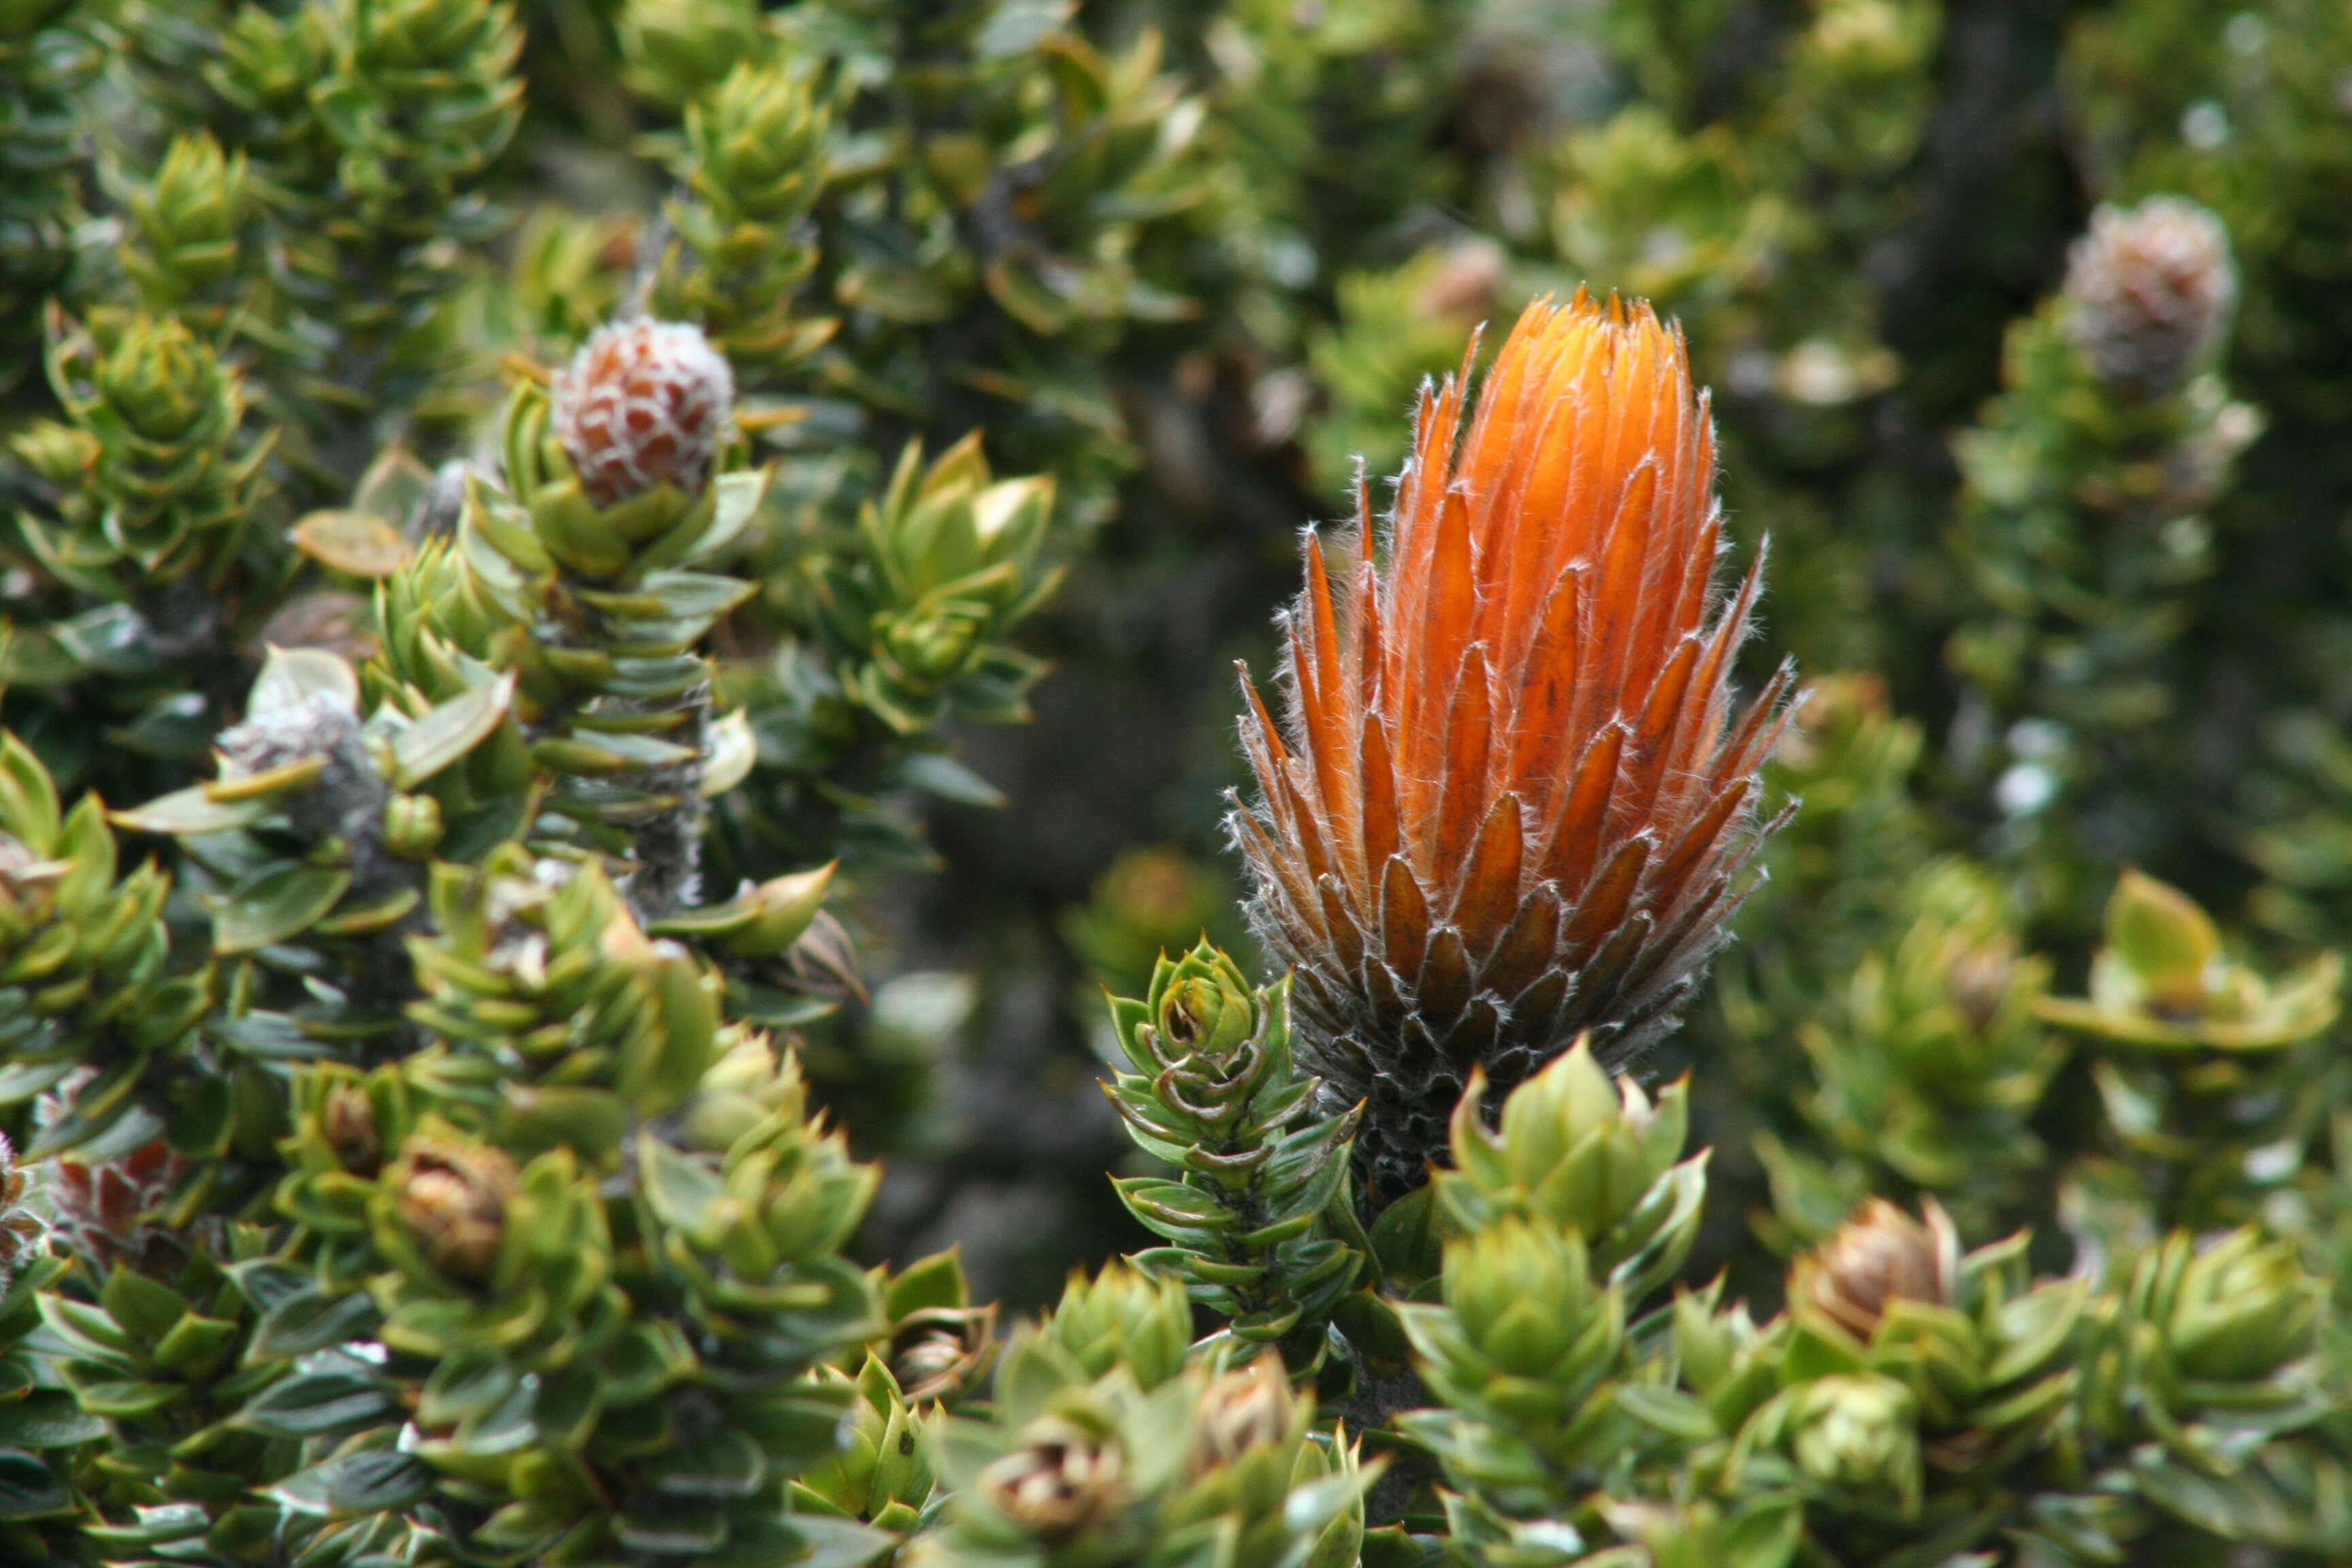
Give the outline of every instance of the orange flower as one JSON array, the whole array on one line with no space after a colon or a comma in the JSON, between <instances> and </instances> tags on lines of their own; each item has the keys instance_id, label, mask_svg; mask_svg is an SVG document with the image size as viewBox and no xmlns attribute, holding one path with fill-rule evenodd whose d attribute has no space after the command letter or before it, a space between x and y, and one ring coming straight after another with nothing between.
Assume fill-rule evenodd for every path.
<instances>
[{"instance_id":1,"label":"orange flower","mask_svg":"<svg viewBox=\"0 0 2352 1568\"><path fill-rule=\"evenodd\" d=\"M1714 583L1723 552L1706 399L1692 388L1683 341L1643 303L1600 305L1581 291L1565 309L1541 300L1523 313L1486 376L1465 437L1466 373L1425 394L1380 563L1360 484L1353 563L1336 595L1318 539L1307 536L1307 587L1287 619L1286 724L1276 726L1244 670L1243 735L1262 799L1232 821L1255 877L1253 916L1276 955L1294 968L1296 1019L1334 1094L1370 1101L1359 1153L1383 1194L1417 1184L1474 1064L1506 1089L1589 1029L1603 1064L1619 1068L1665 1030L1717 946L1759 840L1758 768L1778 733L1788 667L1741 712L1731 700L1732 666L1760 584L1761 555L1727 605Z\"/></svg>"}]
</instances>

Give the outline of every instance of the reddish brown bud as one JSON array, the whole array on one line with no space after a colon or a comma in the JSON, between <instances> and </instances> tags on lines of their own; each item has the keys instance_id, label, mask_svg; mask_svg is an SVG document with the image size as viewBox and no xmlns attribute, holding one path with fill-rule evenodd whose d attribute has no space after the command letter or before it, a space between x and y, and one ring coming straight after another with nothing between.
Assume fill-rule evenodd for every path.
<instances>
[{"instance_id":1,"label":"reddish brown bud","mask_svg":"<svg viewBox=\"0 0 2352 1568\"><path fill-rule=\"evenodd\" d=\"M2199 355L2219 336L2234 300L2237 279L2226 231L2214 215L2191 200L2159 195L2131 208L2102 206L2093 216L2090 231L2071 248L2064 292L2071 308L2070 332L2094 374L2104 383L2141 396L2161 395L2180 386Z\"/></svg>"},{"instance_id":2,"label":"reddish brown bud","mask_svg":"<svg viewBox=\"0 0 2352 1568\"><path fill-rule=\"evenodd\" d=\"M551 391L553 426L590 500L606 509L666 483L685 495L697 495L708 485L735 395L730 364L694 325L636 320L600 327L554 380Z\"/></svg>"},{"instance_id":3,"label":"reddish brown bud","mask_svg":"<svg viewBox=\"0 0 2352 1568\"><path fill-rule=\"evenodd\" d=\"M1865 1343L1869 1342L1891 1302L1899 1299L1948 1306L1956 1300L1958 1254L1957 1236L1948 1216L1932 1198L1923 1201L1924 1224L1885 1199L1873 1198L1858 1215L1841 1226L1826 1244L1800 1258L1791 1275L1788 1295L1791 1302L1815 1310Z\"/></svg>"}]
</instances>

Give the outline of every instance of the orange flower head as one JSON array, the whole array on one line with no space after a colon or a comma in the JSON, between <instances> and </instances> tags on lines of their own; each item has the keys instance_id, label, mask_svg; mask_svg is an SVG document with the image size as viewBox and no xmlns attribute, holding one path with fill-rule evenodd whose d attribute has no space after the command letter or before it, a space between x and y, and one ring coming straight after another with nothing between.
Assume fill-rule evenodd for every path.
<instances>
[{"instance_id":1,"label":"orange flower head","mask_svg":"<svg viewBox=\"0 0 2352 1568\"><path fill-rule=\"evenodd\" d=\"M1285 722L1276 723L1245 672L1243 736L1261 799L1231 820L1254 874L1253 918L1276 956L1294 969L1294 1023L1335 1097L1369 1101L1358 1154L1377 1194L1419 1184L1474 1065L1507 1089L1589 1030L1603 1065L1619 1068L1666 1030L1718 946L1760 839L1759 769L1780 728L1787 666L1742 710L1732 700L1732 668L1760 583L1761 555L1727 603L1715 584L1723 545L1706 398L1693 388L1683 342L1644 305L1600 304L1581 291L1565 307L1540 300L1524 312L1486 376L1465 434L1469 371L1424 392L1394 511L1377 548L1361 484L1349 564L1335 584L1316 535L1306 537L1306 588L1286 620Z\"/></svg>"}]
</instances>

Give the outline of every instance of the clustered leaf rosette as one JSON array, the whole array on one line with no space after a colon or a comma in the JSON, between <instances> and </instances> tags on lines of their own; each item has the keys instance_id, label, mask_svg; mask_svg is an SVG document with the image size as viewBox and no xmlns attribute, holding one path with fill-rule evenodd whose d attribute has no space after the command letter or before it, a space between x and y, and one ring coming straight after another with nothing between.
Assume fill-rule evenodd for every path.
<instances>
[{"instance_id":1,"label":"clustered leaf rosette","mask_svg":"<svg viewBox=\"0 0 2352 1568\"><path fill-rule=\"evenodd\" d=\"M476 866L436 865L430 873L431 929L406 944L425 997L409 1007L409 1017L438 1040L440 1047L413 1062L415 1074L438 1095L473 1104L519 1146L559 1141L600 1163L614 1157L634 1117L660 1112L692 1092L722 1048L719 978L679 943L645 935L601 865L538 858L509 843Z\"/></svg>"},{"instance_id":2,"label":"clustered leaf rosette","mask_svg":"<svg viewBox=\"0 0 2352 1568\"><path fill-rule=\"evenodd\" d=\"M0 14L0 100L10 106L6 135L0 137L0 394L11 390L33 357L26 350L39 340L44 302L68 270L85 182L79 163L88 123L87 93L111 55L99 8L66 0L20 0Z\"/></svg>"},{"instance_id":3,"label":"clustered leaf rosette","mask_svg":"<svg viewBox=\"0 0 2352 1568\"><path fill-rule=\"evenodd\" d=\"M1493 1129L1486 1123L1484 1080L1475 1078L1455 1110L1452 1126L1453 1169L1433 1173L1433 1199L1454 1230L1475 1231L1513 1215L1575 1232L1584 1239L1591 1266L1636 1302L1671 1277L1689 1252L1704 1197L1708 1151L1681 1159L1688 1131L1687 1079L1668 1085L1654 1101L1628 1077L1612 1080L1601 1068L1589 1041L1582 1040L1507 1096Z\"/></svg>"},{"instance_id":4,"label":"clustered leaf rosette","mask_svg":"<svg viewBox=\"0 0 2352 1568\"><path fill-rule=\"evenodd\" d=\"M1443 1237L1435 1297L1395 1303L1422 1375L1443 1407L1406 1413L1399 1427L1437 1454L1458 1488L1515 1519L1537 1519L1564 1506L1582 1478L1627 1455L1646 1431L1629 1423L1612 1386L1633 1373L1628 1314L1680 1264L1695 1233L1706 1156L1679 1161L1687 1126L1684 1085L1669 1087L1655 1106L1629 1080L1612 1081L1582 1041L1509 1094L1494 1131L1486 1126L1479 1079L1464 1097L1454 1123L1454 1166L1381 1220L1386 1233L1408 1207L1435 1208L1421 1224Z\"/></svg>"},{"instance_id":5,"label":"clustered leaf rosette","mask_svg":"<svg viewBox=\"0 0 2352 1568\"><path fill-rule=\"evenodd\" d=\"M1276 1352L1234 1369L1182 1368L1146 1381L1122 1360L1093 1372L1069 1352L1049 1324L1015 1335L998 1372L992 1420L945 1417L931 1429L931 1453L950 1494L941 1529L919 1538L906 1558L914 1564L1162 1565L1203 1562L1237 1568L1340 1568L1356 1561L1363 1533L1361 1496L1378 1468L1362 1465L1343 1435L1317 1430L1311 1396L1296 1394Z\"/></svg>"},{"instance_id":6,"label":"clustered leaf rosette","mask_svg":"<svg viewBox=\"0 0 2352 1568\"><path fill-rule=\"evenodd\" d=\"M2072 1475L2075 1496L2051 1500L2043 1531L2063 1544L2095 1521L2113 1538L2159 1537L2184 1525L2223 1537L2326 1558L2340 1553L2348 1521L2327 1495L2344 1475L2340 1447L2327 1432L2325 1412L2340 1403L2341 1371L2317 1352L2327 1283L2306 1270L2292 1247L2249 1226L2199 1238L2179 1232L2116 1259L2107 1275L2113 1291L2097 1298L2084 1370L2080 1420L2087 1465ZM2109 1500L2097 1513L2084 1505L2099 1497Z\"/></svg>"},{"instance_id":7,"label":"clustered leaf rosette","mask_svg":"<svg viewBox=\"0 0 2352 1568\"><path fill-rule=\"evenodd\" d=\"M14 439L14 455L58 495L53 518L20 510L19 528L43 566L66 584L101 601L127 598L136 586L224 567L236 554L241 532L270 488L265 468L273 438L247 431L247 397L241 373L176 316L100 316L79 324L53 309L46 362L51 388L67 419L36 421Z\"/></svg>"},{"instance_id":8,"label":"clustered leaf rosette","mask_svg":"<svg viewBox=\"0 0 2352 1568\"><path fill-rule=\"evenodd\" d=\"M170 312L208 332L217 333L234 309L255 205L248 159L244 153L228 154L208 132L174 136L152 178L130 195L129 232L120 252L123 269L138 286L143 303L158 312Z\"/></svg>"},{"instance_id":9,"label":"clustered leaf rosette","mask_svg":"<svg viewBox=\"0 0 2352 1568\"><path fill-rule=\"evenodd\" d=\"M2104 943L2093 957L2087 998L2042 998L2037 1011L2081 1042L2106 1114L2101 1144L2068 1173L2085 1225L2112 1245L2126 1238L2137 1215L2150 1215L2158 1227L2214 1228L2248 1219L2290 1172L2265 1165L2253 1150L2301 1146L2318 1134L2316 1101L2303 1088L2325 1061L2325 1041L2341 1009L2342 960L2328 952L2274 980L2226 952L2211 919L2185 895L2137 871L2126 870L2106 906Z\"/></svg>"},{"instance_id":10,"label":"clustered leaf rosette","mask_svg":"<svg viewBox=\"0 0 2352 1568\"><path fill-rule=\"evenodd\" d=\"M1884 1418L1890 1428L1877 1452L1877 1481L1891 1486L1900 1514L1937 1506L1959 1519L1980 1508L1990 1480L2051 1441L2075 1386L2074 1336L2090 1291L2083 1280L2030 1282L2023 1234L1962 1256L1948 1219L1928 1199L1923 1223L1876 1199L1818 1250L1802 1258L1790 1285L1793 1330L1782 1357L1782 1408L1756 1416L1757 1441L1784 1440L1808 1479L1838 1489L1857 1483L1859 1450L1844 1438ZM1943 1503L1948 1477L1958 1479L1958 1495Z\"/></svg>"},{"instance_id":11,"label":"clustered leaf rosette","mask_svg":"<svg viewBox=\"0 0 2352 1568\"><path fill-rule=\"evenodd\" d=\"M1819 1084L1801 1107L1841 1158L1825 1161L1778 1138L1761 1142L1782 1220L1804 1237L1823 1237L1852 1205L1839 1194L1858 1180L1875 1186L1888 1179L1935 1193L1979 1233L1990 1227L2019 1181L2048 1157L2030 1121L2065 1050L2038 1013L2048 990L2049 963L2021 952L2008 901L1987 876L1962 862L1931 864L1906 889L1906 904L1917 912L1893 942L1866 953L1853 969L1837 1009L1801 1026L1799 1034Z\"/></svg>"},{"instance_id":12,"label":"clustered leaf rosette","mask_svg":"<svg viewBox=\"0 0 2352 1568\"><path fill-rule=\"evenodd\" d=\"M655 296L664 314L698 322L735 363L773 372L801 363L832 336L836 323L825 316L795 314L793 297L818 263L818 248L803 229L824 181L830 112L805 67L736 54L717 86L686 108L678 168L684 188L664 209L680 244L664 258ZM637 17L651 8L640 3L626 14Z\"/></svg>"},{"instance_id":13,"label":"clustered leaf rosette","mask_svg":"<svg viewBox=\"0 0 2352 1568\"><path fill-rule=\"evenodd\" d=\"M1036 1331L1087 1378L1097 1378L1120 1366L1147 1393L1177 1375L1185 1366L1192 1348L1192 1313L1187 1293L1181 1279L1116 1258L1089 1278L1081 1270L1074 1270L1056 1308Z\"/></svg>"},{"instance_id":14,"label":"clustered leaf rosette","mask_svg":"<svg viewBox=\"0 0 2352 1568\"><path fill-rule=\"evenodd\" d=\"M305 1426L278 1392L287 1369L280 1362L247 1358L261 1315L241 1276L267 1249L267 1235L260 1227L215 1224L206 1247L180 1247L110 1263L88 1255L77 1260L77 1291L47 1293L39 1301L47 1336L59 1348L55 1370L81 1412L102 1422L104 1441L90 1451L76 1480L113 1516L91 1530L97 1540L127 1561L168 1559L209 1552L230 1558L248 1553L277 1533L277 1511L257 1489L297 1468Z\"/></svg>"},{"instance_id":15,"label":"clustered leaf rosette","mask_svg":"<svg viewBox=\"0 0 2352 1568\"><path fill-rule=\"evenodd\" d=\"M950 717L1000 723L1026 717L1025 692L1044 672L1042 663L1003 644L1003 637L1055 591L1060 569L1041 569L1038 560L1054 509L1055 481L1045 477L993 479L975 431L925 467L919 444L906 447L883 494L861 507L853 543L817 567L818 621L834 653L843 689L899 735L915 734Z\"/></svg>"},{"instance_id":16,"label":"clustered leaf rosette","mask_svg":"<svg viewBox=\"0 0 2352 1568\"><path fill-rule=\"evenodd\" d=\"M830 1456L793 1479L789 1489L794 1510L860 1522L903 1536L913 1533L937 1519L939 1498L924 1420L908 1401L896 1376L882 1359L870 1353L854 1381L834 1367L819 1368L820 1380L852 1384L842 1426Z\"/></svg>"},{"instance_id":17,"label":"clustered leaf rosette","mask_svg":"<svg viewBox=\"0 0 2352 1568\"><path fill-rule=\"evenodd\" d=\"M1260 799L1229 819L1255 879L1252 917L1278 961L1290 966L1299 1038L1340 1103L1369 1102L1358 1149L1375 1195L1390 1198L1418 1184L1474 1068L1509 1089L1588 1031L1604 1065L1621 1067L1665 1030L1720 943L1759 842L1759 771L1778 731L1785 668L1741 711L1731 696L1734 658L1760 585L1760 559L1729 603L1718 605L1715 577L1722 554L1708 406L1692 386L1682 339L1643 305L1601 304L1580 293L1568 306L1531 305L1500 350L1465 434L1469 388L1458 379L1426 392L1391 525L1376 531L1364 489L1336 593L1318 539L1307 540L1307 588L1287 620L1286 721L1278 726L1251 687L1242 731Z\"/></svg>"},{"instance_id":18,"label":"clustered leaf rosette","mask_svg":"<svg viewBox=\"0 0 2352 1568\"><path fill-rule=\"evenodd\" d=\"M220 68L226 96L257 122L249 140L279 214L280 271L297 330L278 340L307 399L288 401L303 422L317 425L382 397L415 396L441 367L448 336L436 314L478 264L470 249L495 236L505 220L479 189L482 176L521 122L523 86L516 66L523 40L510 7L492 0L334 0L281 16L241 13L231 23Z\"/></svg>"},{"instance_id":19,"label":"clustered leaf rosette","mask_svg":"<svg viewBox=\"0 0 2352 1568\"><path fill-rule=\"evenodd\" d=\"M2094 957L2087 999L2049 998L2038 1005L2042 1016L2113 1045L2163 1050L2268 1051L2315 1037L2332 1025L2340 1011L2341 958L2327 952L2282 982L2273 983L2224 952L2218 930L2206 913L2179 891L2135 870L2125 871L2105 911L2105 943Z\"/></svg>"},{"instance_id":20,"label":"clustered leaf rosette","mask_svg":"<svg viewBox=\"0 0 2352 1568\"><path fill-rule=\"evenodd\" d=\"M75 1526L75 1499L68 1479L73 1449L105 1434L105 1420L88 1413L47 1369L46 1358L28 1341L43 1324L39 1302L68 1266L49 1242L49 1226L29 1206L32 1172L0 1137L0 1475L6 1478L6 1503L0 1506L0 1548L32 1564L49 1563L52 1533L60 1539Z\"/></svg>"},{"instance_id":21,"label":"clustered leaf rosette","mask_svg":"<svg viewBox=\"0 0 2352 1568\"><path fill-rule=\"evenodd\" d=\"M163 1132L167 1112L156 1091L158 1064L180 1050L212 1001L207 972L173 973L163 915L172 879L151 862L118 879L119 850L101 800L89 795L62 812L54 783L37 757L13 734L0 735L0 1116L37 1158L103 1139L116 1153ZM204 1110L184 1105L177 1131L198 1142ZM61 1110L36 1129L32 1110L41 1096L59 1095Z\"/></svg>"},{"instance_id":22,"label":"clustered leaf rosette","mask_svg":"<svg viewBox=\"0 0 2352 1568\"><path fill-rule=\"evenodd\" d=\"M786 1480L827 1460L851 1394L845 1381L811 1373L881 1330L874 1282L837 1253L870 1198L875 1173L850 1161L840 1140L810 1122L796 1068L758 1037L741 1037L685 1085L649 1080L625 1107L632 1135L625 1147L562 1080L519 1086L488 1106L430 1052L366 1073L331 1063L303 1070L278 1204L298 1226L286 1263L270 1263L272 1308L261 1337L282 1360L360 1338L387 1348L361 1375L415 1431L362 1415L362 1391L334 1390L355 1413L337 1446L272 1492L294 1512L340 1518L360 1510L404 1510L472 1561L643 1562L685 1565L793 1560L817 1547L861 1562L888 1543L845 1520L786 1515ZM579 1079L593 1083L601 1052L582 1043Z\"/></svg>"},{"instance_id":23,"label":"clustered leaf rosette","mask_svg":"<svg viewBox=\"0 0 2352 1568\"><path fill-rule=\"evenodd\" d=\"M1349 1240L1354 1229L1348 1155L1358 1112L1316 1118L1318 1082L1294 1064L1287 1024L1287 985L1252 988L1233 960L1203 941L1178 960L1160 957L1144 1000L1111 999L1112 1026L1119 1054L1105 1090L1140 1148L1178 1169L1177 1179L1115 1178L1121 1199L1140 1222L1172 1244L1140 1254L1138 1261L1183 1279L1194 1301L1222 1315L1238 1340L1266 1342L1309 1336L1308 1359L1320 1359L1324 1323L1363 1269L1363 1253Z\"/></svg>"}]
</instances>

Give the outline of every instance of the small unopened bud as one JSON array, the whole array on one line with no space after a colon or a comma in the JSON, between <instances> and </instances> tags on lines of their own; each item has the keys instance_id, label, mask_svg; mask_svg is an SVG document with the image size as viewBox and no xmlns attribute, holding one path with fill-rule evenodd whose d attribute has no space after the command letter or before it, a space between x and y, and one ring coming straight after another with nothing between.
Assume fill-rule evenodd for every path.
<instances>
[{"instance_id":1,"label":"small unopened bud","mask_svg":"<svg viewBox=\"0 0 2352 1568\"><path fill-rule=\"evenodd\" d=\"M2071 249L2064 294L2071 309L2070 334L2097 379L2138 396L2158 396L2179 388L2196 361L2219 336L2236 296L2236 274L2226 231L2215 216L2194 201L2159 195L2129 209L2104 205L2093 215L2089 233Z\"/></svg>"},{"instance_id":2,"label":"small unopened bud","mask_svg":"<svg viewBox=\"0 0 2352 1568\"><path fill-rule=\"evenodd\" d=\"M1859 1373L1824 1376L1806 1387L1799 1402L1794 1450L1801 1468L1819 1480L1853 1488L1890 1488L1907 1503L1915 1500L1919 1484L1920 1454L1915 1397L1903 1384L1878 1374Z\"/></svg>"},{"instance_id":3,"label":"small unopened bud","mask_svg":"<svg viewBox=\"0 0 2352 1568\"><path fill-rule=\"evenodd\" d=\"M396 1189L399 1216L433 1267L450 1280L477 1285L488 1279L502 1242L508 1206L517 1192L517 1167L504 1152L489 1146L467 1146L420 1134L410 1139L389 1179Z\"/></svg>"},{"instance_id":4,"label":"small unopened bud","mask_svg":"<svg viewBox=\"0 0 2352 1568\"><path fill-rule=\"evenodd\" d=\"M987 1501L1024 1531L1049 1540L1066 1540L1116 1517L1129 1500L1124 1453L1115 1440L1091 1434L1065 1422L1043 1423L1031 1441L987 1467L979 1477L979 1489Z\"/></svg>"},{"instance_id":5,"label":"small unopened bud","mask_svg":"<svg viewBox=\"0 0 2352 1568\"><path fill-rule=\"evenodd\" d=\"M380 1167L383 1152L382 1138L372 1101L365 1089L358 1083L339 1080L328 1091L319 1114L321 1135L339 1163L347 1172L356 1174L372 1174Z\"/></svg>"},{"instance_id":6,"label":"small unopened bud","mask_svg":"<svg viewBox=\"0 0 2352 1568\"><path fill-rule=\"evenodd\" d=\"M1246 990L1223 982L1223 975L1197 974L1183 978L1171 987L1160 1006L1158 1022L1160 1035L1171 1055L1192 1055L1213 1061L1223 1060L1250 1038L1255 1023L1254 999Z\"/></svg>"},{"instance_id":7,"label":"small unopened bud","mask_svg":"<svg viewBox=\"0 0 2352 1568\"><path fill-rule=\"evenodd\" d=\"M1946 966L1946 982L1953 1004L1973 1030L1980 1034L1993 1024L2009 996L2021 964L2015 942L2002 936L1977 940L1965 932L1956 935Z\"/></svg>"},{"instance_id":8,"label":"small unopened bud","mask_svg":"<svg viewBox=\"0 0 2352 1568\"><path fill-rule=\"evenodd\" d=\"M1801 1258L1792 1273L1789 1295L1792 1301L1812 1308L1865 1343L1870 1341L1891 1302L1899 1299L1948 1306L1956 1300L1958 1243L1950 1221L1933 1199L1924 1200L1924 1224L1885 1200L1874 1197L1859 1215L1843 1224L1822 1247Z\"/></svg>"},{"instance_id":9,"label":"small unopened bud","mask_svg":"<svg viewBox=\"0 0 2352 1568\"><path fill-rule=\"evenodd\" d=\"M1296 1401L1278 1353L1268 1350L1248 1366L1220 1374L1205 1384L1196 1408L1196 1422L1187 1471L1196 1477L1235 1461L1253 1449L1282 1443L1289 1436Z\"/></svg>"},{"instance_id":10,"label":"small unopened bud","mask_svg":"<svg viewBox=\"0 0 2352 1568\"><path fill-rule=\"evenodd\" d=\"M383 821L383 842L388 852L404 858L425 859L444 837L444 822L438 800L431 795L394 794L386 801Z\"/></svg>"},{"instance_id":11,"label":"small unopened bud","mask_svg":"<svg viewBox=\"0 0 2352 1568\"><path fill-rule=\"evenodd\" d=\"M972 1386L992 1356L997 1305L990 1303L975 1308L935 1308L918 1310L900 1321L891 1336L888 1366L908 1405L952 1400Z\"/></svg>"},{"instance_id":12,"label":"small unopened bud","mask_svg":"<svg viewBox=\"0 0 2352 1568\"><path fill-rule=\"evenodd\" d=\"M98 372L97 385L110 410L121 419L128 433L149 444L206 449L227 437L242 411L235 380L215 352L174 316L134 320L110 347ZM166 479L174 495L203 478L202 465L191 463L184 474L174 472Z\"/></svg>"},{"instance_id":13,"label":"small unopened bud","mask_svg":"<svg viewBox=\"0 0 2352 1568\"><path fill-rule=\"evenodd\" d=\"M700 494L709 480L733 404L734 387L730 367L695 325L640 320L609 324L597 330L554 380L551 395L554 428L588 498L599 508L609 508L665 484L688 496Z\"/></svg>"}]
</instances>

